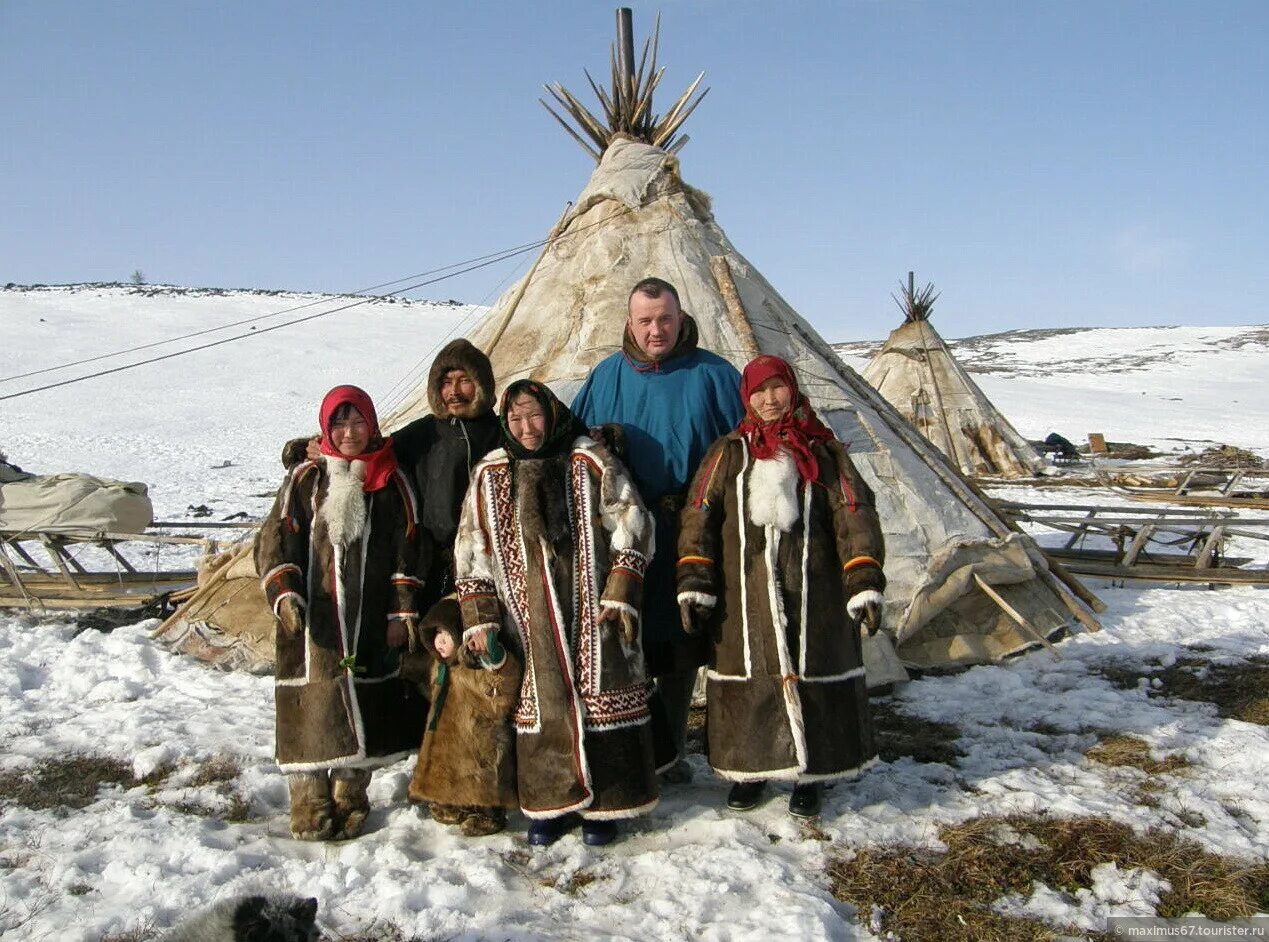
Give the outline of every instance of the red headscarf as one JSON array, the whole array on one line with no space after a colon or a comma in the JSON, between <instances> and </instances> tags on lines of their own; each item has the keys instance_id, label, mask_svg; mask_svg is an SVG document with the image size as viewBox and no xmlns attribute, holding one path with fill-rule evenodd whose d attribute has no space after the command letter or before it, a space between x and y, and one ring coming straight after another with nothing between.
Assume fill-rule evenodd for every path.
<instances>
[{"instance_id":1,"label":"red headscarf","mask_svg":"<svg viewBox=\"0 0 1269 942\"><path fill-rule=\"evenodd\" d=\"M781 447L794 459L800 478L805 482L818 479L818 463L810 449L810 442L832 440L835 436L818 418L806 398L801 393L791 366L781 358L770 355L761 355L750 362L742 372L741 393L746 415L737 429L745 438L755 459L772 458ZM791 393L791 408L780 418L768 424L755 414L749 404L750 396L765 382L774 377L784 380Z\"/></svg>"},{"instance_id":2,"label":"red headscarf","mask_svg":"<svg viewBox=\"0 0 1269 942\"><path fill-rule=\"evenodd\" d=\"M327 393L322 402L319 415L322 432L319 450L326 456L346 461L359 460L367 465L363 488L367 492L377 491L385 487L398 464L392 445L391 437L382 437L373 403L368 394L357 386L342 385L334 388ZM331 439L331 426L335 413L345 404L351 404L371 428L371 437L366 451L352 458L342 455Z\"/></svg>"}]
</instances>

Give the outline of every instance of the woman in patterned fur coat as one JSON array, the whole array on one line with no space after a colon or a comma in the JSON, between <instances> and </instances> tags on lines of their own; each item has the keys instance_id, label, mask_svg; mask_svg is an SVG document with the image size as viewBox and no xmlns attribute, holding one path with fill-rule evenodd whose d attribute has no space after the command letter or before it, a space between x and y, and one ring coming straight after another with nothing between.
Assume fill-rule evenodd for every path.
<instances>
[{"instance_id":1,"label":"woman in patterned fur coat","mask_svg":"<svg viewBox=\"0 0 1269 942\"><path fill-rule=\"evenodd\" d=\"M403 757L418 748L427 704L415 687L400 678L400 651L417 619L415 596L420 584L414 573L426 571L426 540L416 540L416 506L411 486L397 464L389 438L382 438L370 396L355 386L337 386L327 394L320 409L321 453L317 460L302 462L289 473L258 536L255 551L265 593L277 619L276 716L276 759L289 780L291 832L298 839L319 840L356 837L369 811L367 792L372 769Z\"/></svg>"},{"instance_id":2,"label":"woman in patterned fur coat","mask_svg":"<svg viewBox=\"0 0 1269 942\"><path fill-rule=\"evenodd\" d=\"M587 436L586 430L545 385L522 379L505 391L500 408L504 447L491 452L474 469L455 543L455 569L466 644L480 652L486 629L498 626L503 642L523 660L524 672L515 714L517 787L521 810L531 820L529 843L547 846L580 820L585 843L604 846L616 837L617 821L647 813L657 801L647 701L648 690L639 635L642 577L653 549L653 524L624 468L606 449Z\"/></svg>"},{"instance_id":3,"label":"woman in patterned fur coat","mask_svg":"<svg viewBox=\"0 0 1269 942\"><path fill-rule=\"evenodd\" d=\"M819 813L823 783L853 778L875 760L860 637L861 620L874 624L885 583L883 539L870 489L856 471L843 446L819 420L800 390L790 365L776 356L759 356L743 370L741 393L746 414L738 428L715 443L700 466L681 517L677 585L684 628L690 633L709 632L713 642L708 675L707 741L709 763L718 775L734 783L727 804L736 811L756 808L768 779L795 783L789 811L806 818Z\"/></svg>"}]
</instances>

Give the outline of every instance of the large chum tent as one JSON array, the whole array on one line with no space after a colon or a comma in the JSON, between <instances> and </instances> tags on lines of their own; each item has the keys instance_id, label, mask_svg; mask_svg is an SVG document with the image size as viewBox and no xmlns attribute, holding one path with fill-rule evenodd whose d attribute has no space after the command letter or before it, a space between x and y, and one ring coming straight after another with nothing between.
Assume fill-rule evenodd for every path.
<instances>
[{"instance_id":1,"label":"large chum tent","mask_svg":"<svg viewBox=\"0 0 1269 942\"><path fill-rule=\"evenodd\" d=\"M861 375L872 386L966 475L1014 478L1039 474L1046 468L1043 459L994 406L961 365L929 321L936 295L928 283L924 289L915 289L910 272L909 282L896 300L904 314L904 323L893 331Z\"/></svg>"},{"instance_id":2,"label":"large chum tent","mask_svg":"<svg viewBox=\"0 0 1269 942\"><path fill-rule=\"evenodd\" d=\"M580 135L555 115L599 164L580 196L550 233L544 249L524 278L506 292L469 335L489 355L501 387L525 375L547 383L568 402L593 366L620 346L630 286L652 275L671 281L700 328L700 343L741 367L759 353L774 353L793 363L808 398L843 442L875 492L886 539L885 627L902 662L920 668L991 662L1043 642L1078 622L1095 631L1097 600L1065 572L1054 568L1031 539L1010 527L929 441L847 365L736 249L715 220L708 196L684 183L676 154L688 138L674 135L705 93L694 96L700 77L663 117L652 114L651 95L661 78L652 41L636 70L626 11L620 11L611 91L597 87L605 118L596 118L559 84L547 89L582 129ZM272 618L257 588L248 546L205 567L196 596L155 632L177 647L228 665L259 669L271 638ZM429 412L427 389L420 384L384 422L392 430ZM871 673L885 663L874 646L868 667L873 683L895 678Z\"/></svg>"},{"instance_id":3,"label":"large chum tent","mask_svg":"<svg viewBox=\"0 0 1269 942\"><path fill-rule=\"evenodd\" d=\"M548 89L582 132L565 126L599 163L574 205L552 230L544 250L525 277L508 290L468 336L490 356L500 387L527 376L547 383L568 402L593 366L620 346L629 289L639 279L654 275L672 282L699 328L701 345L730 359L739 369L760 352L779 355L792 363L813 406L840 437L876 493L887 550L884 621L902 661L921 668L990 662L1037 644L1073 624L1098 627L1088 605L1100 604L1069 575L1055 572L1032 540L1007 525L975 488L879 394L836 356L829 346L733 246L714 217L709 198L683 181L676 152L687 139L673 136L704 93L692 99L699 78L663 117L652 115L651 94L662 75L645 45L643 61L636 70L628 26L619 10L618 48L614 50L611 91L596 88L605 117L593 116L558 84ZM420 385L388 419L394 428L428 412L427 391Z\"/></svg>"}]
</instances>

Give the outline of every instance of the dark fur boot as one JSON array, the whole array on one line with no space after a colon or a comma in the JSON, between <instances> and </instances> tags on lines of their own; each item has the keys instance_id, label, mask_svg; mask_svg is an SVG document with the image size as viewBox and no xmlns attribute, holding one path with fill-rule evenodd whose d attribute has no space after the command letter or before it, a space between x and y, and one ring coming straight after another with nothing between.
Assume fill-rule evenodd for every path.
<instances>
[{"instance_id":1,"label":"dark fur boot","mask_svg":"<svg viewBox=\"0 0 1269 942\"><path fill-rule=\"evenodd\" d=\"M471 837L490 835L504 830L506 826L506 814L504 809L497 807L473 807L467 809L461 824L461 832L464 836Z\"/></svg>"},{"instance_id":2,"label":"dark fur boot","mask_svg":"<svg viewBox=\"0 0 1269 942\"><path fill-rule=\"evenodd\" d=\"M371 778L371 770L344 768L333 770L331 774L333 803L336 823L335 839L352 839L360 834L370 809L367 791Z\"/></svg>"},{"instance_id":3,"label":"dark fur boot","mask_svg":"<svg viewBox=\"0 0 1269 942\"><path fill-rule=\"evenodd\" d=\"M288 774L290 796L290 830L293 837L299 840L329 840L334 832L333 810L328 773L324 771Z\"/></svg>"},{"instance_id":4,"label":"dark fur boot","mask_svg":"<svg viewBox=\"0 0 1269 942\"><path fill-rule=\"evenodd\" d=\"M429 804L430 817L438 823L444 825L460 825L466 816L468 809L458 805L452 805L433 802Z\"/></svg>"}]
</instances>

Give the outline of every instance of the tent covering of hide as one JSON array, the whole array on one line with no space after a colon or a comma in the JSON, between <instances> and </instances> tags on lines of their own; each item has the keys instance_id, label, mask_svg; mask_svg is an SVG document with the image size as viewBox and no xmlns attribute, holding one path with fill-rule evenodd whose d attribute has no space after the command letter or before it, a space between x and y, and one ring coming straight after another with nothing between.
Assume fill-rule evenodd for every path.
<instances>
[{"instance_id":1,"label":"tent covering of hide","mask_svg":"<svg viewBox=\"0 0 1269 942\"><path fill-rule=\"evenodd\" d=\"M170 648L227 670L243 670L256 674L271 674L275 663L275 625L273 616L264 594L254 560L254 537L250 537L218 554L199 561L198 584L174 612L151 634Z\"/></svg>"},{"instance_id":2,"label":"tent covering of hide","mask_svg":"<svg viewBox=\"0 0 1269 942\"><path fill-rule=\"evenodd\" d=\"M982 392L928 320L937 296L931 284L917 291L910 280L896 300L905 316L905 322L893 331L862 373L863 378L966 475L1011 478L1037 475L1046 469L1045 462Z\"/></svg>"},{"instance_id":3,"label":"tent covering of hide","mask_svg":"<svg viewBox=\"0 0 1269 942\"><path fill-rule=\"evenodd\" d=\"M595 118L558 84L552 91L586 135L569 131L599 162L575 203L551 231L546 247L529 272L503 295L468 337L489 354L501 388L523 376L547 383L569 402L593 366L620 347L630 286L646 276L659 276L677 286L684 309L697 320L702 346L730 359L739 369L760 352L778 355L791 362L813 406L841 439L876 494L886 540L885 626L902 661L923 668L990 662L1038 644L1078 621L1093 631L1098 627L1088 605L1101 605L1066 572L1055 572L1034 541L1011 528L930 442L848 366L730 242L714 216L709 197L684 182L678 157L665 148L665 118L650 117L651 130L635 127L622 103L642 116L651 114L649 80L661 77L655 67L623 70L634 54L628 49L613 52L613 89L599 92L605 117ZM428 413L427 390L419 385L385 423L393 428ZM686 94L667 115L682 115Z\"/></svg>"}]
</instances>

